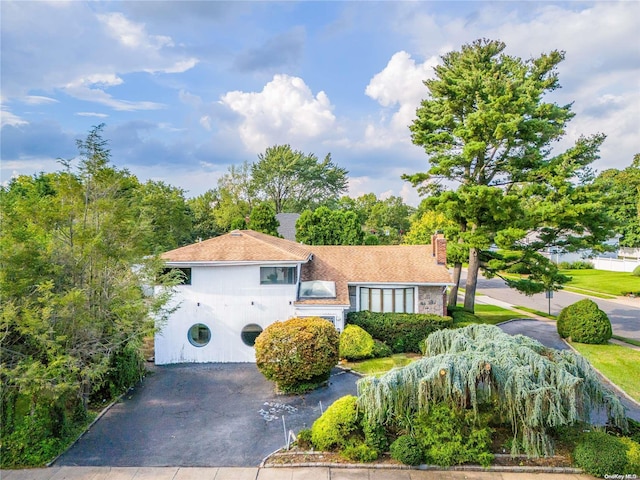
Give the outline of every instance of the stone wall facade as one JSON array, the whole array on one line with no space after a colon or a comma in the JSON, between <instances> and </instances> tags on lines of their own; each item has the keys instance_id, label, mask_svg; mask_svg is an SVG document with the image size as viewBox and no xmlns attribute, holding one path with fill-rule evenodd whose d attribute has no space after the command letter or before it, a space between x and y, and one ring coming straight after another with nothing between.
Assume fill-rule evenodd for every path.
<instances>
[{"instance_id":1,"label":"stone wall facade","mask_svg":"<svg viewBox=\"0 0 640 480\"><path fill-rule=\"evenodd\" d=\"M418 289L418 313L423 313L441 315L446 315L446 294L443 294L443 287L440 286L436 287L419 286Z\"/></svg>"}]
</instances>

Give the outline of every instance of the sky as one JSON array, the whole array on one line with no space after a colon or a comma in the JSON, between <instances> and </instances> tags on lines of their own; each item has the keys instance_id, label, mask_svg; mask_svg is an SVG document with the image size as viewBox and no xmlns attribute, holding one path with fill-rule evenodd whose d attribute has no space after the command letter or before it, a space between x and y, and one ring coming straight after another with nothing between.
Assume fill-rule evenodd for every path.
<instances>
[{"instance_id":1,"label":"sky","mask_svg":"<svg viewBox=\"0 0 640 480\"><path fill-rule=\"evenodd\" d=\"M76 139L84 139L92 126L104 123L114 165L132 171L141 181L158 180L183 189L189 198L211 189L231 165L255 161L266 148L281 143L323 159L329 152L334 162L349 171L349 194L355 197L372 191L382 198L397 194L414 206L420 201L415 189L400 176L429 169L425 150L412 144L408 127L421 100L429 94L422 81L431 77L442 55L482 37L506 42L506 53L528 59L557 49L567 53L558 69L561 88L544 98L562 105L572 103L576 115L567 128L567 135L553 147L561 152L583 135L607 134L596 169L625 168L640 149L640 2L532 2L328 1L324 2L216 1L0 1L1 26L1 83L0 182L6 184L12 176L60 170L57 159L77 156Z\"/></svg>"}]
</instances>

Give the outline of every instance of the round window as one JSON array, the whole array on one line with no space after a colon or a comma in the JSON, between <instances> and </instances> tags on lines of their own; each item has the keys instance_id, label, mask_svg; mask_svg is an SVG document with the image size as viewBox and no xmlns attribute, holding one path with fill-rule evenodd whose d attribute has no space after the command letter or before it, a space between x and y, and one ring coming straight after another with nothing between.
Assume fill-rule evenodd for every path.
<instances>
[{"instance_id":1,"label":"round window","mask_svg":"<svg viewBox=\"0 0 640 480\"><path fill-rule=\"evenodd\" d=\"M210 340L211 336L210 329L205 325L200 323L192 326L188 331L188 339L190 343L194 346L198 347L202 347L208 344Z\"/></svg>"},{"instance_id":2,"label":"round window","mask_svg":"<svg viewBox=\"0 0 640 480\"><path fill-rule=\"evenodd\" d=\"M257 337L262 333L263 329L259 325L255 324L249 324L242 329L241 336L243 343L248 346L254 346Z\"/></svg>"}]
</instances>

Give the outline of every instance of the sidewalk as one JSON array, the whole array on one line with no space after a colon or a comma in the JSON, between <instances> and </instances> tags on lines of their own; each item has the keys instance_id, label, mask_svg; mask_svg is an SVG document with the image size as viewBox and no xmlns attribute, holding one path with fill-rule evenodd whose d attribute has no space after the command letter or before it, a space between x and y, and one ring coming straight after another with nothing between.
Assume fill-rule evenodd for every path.
<instances>
[{"instance_id":1,"label":"sidewalk","mask_svg":"<svg viewBox=\"0 0 640 480\"><path fill-rule=\"evenodd\" d=\"M325 467L259 468L221 468L165 467L52 467L41 469L11 470L0 470L0 480L466 480L589 480L594 478L584 474L538 473L483 471L451 471L433 470L425 471L410 469L381 469Z\"/></svg>"}]
</instances>

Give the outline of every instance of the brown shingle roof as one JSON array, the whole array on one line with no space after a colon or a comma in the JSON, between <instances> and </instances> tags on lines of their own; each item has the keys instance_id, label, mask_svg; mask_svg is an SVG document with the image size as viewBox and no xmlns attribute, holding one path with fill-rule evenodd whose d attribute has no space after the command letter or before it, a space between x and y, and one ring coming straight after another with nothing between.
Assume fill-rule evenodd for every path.
<instances>
[{"instance_id":1,"label":"brown shingle roof","mask_svg":"<svg viewBox=\"0 0 640 480\"><path fill-rule=\"evenodd\" d=\"M244 261L306 261L311 253L309 247L293 242L250 230L238 230L204 241L169 251L161 255L162 259L169 262Z\"/></svg>"},{"instance_id":2,"label":"brown shingle roof","mask_svg":"<svg viewBox=\"0 0 640 480\"><path fill-rule=\"evenodd\" d=\"M452 280L446 266L437 264L430 245L400 245L396 246L312 246L313 260L302 266L301 281L320 280L334 281L336 285L336 299L307 299L298 301L299 304L336 304L345 305L349 304L348 283L416 283L451 284Z\"/></svg>"}]
</instances>

